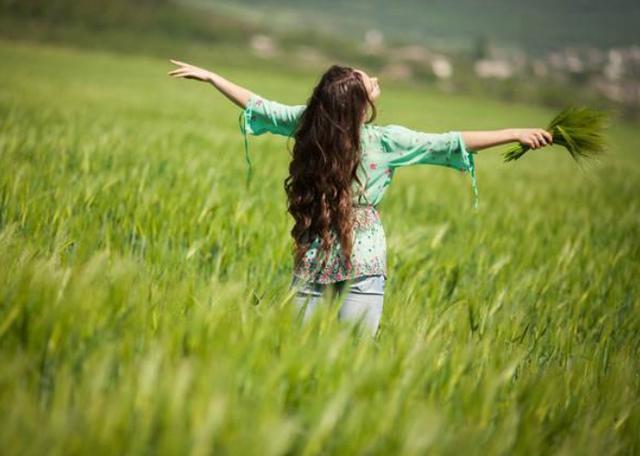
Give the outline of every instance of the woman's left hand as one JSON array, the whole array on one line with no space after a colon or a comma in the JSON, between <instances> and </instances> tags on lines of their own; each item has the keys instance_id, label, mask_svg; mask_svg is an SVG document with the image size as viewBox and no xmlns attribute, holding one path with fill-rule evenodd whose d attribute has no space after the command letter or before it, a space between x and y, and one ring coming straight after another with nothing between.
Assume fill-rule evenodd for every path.
<instances>
[{"instance_id":1,"label":"woman's left hand","mask_svg":"<svg viewBox=\"0 0 640 456\"><path fill-rule=\"evenodd\" d=\"M516 130L517 141L531 149L536 149L550 145L553 143L553 139L552 134L541 128L523 128Z\"/></svg>"},{"instance_id":2,"label":"woman's left hand","mask_svg":"<svg viewBox=\"0 0 640 456\"><path fill-rule=\"evenodd\" d=\"M212 73L207 70L189 64L174 60L169 60L180 67L169 72L168 75L179 78L178 77L206 82L211 81Z\"/></svg>"}]
</instances>

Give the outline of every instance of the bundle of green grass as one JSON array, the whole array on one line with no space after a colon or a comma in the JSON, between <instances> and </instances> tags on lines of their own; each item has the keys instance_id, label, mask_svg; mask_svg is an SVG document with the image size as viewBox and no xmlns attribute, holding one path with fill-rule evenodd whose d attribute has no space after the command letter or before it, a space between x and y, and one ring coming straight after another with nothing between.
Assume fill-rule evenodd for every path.
<instances>
[{"instance_id":1,"label":"bundle of green grass","mask_svg":"<svg viewBox=\"0 0 640 456\"><path fill-rule=\"evenodd\" d=\"M606 112L586 107L567 107L560 112L549 124L546 130L552 134L554 144L559 145L567 149L573 159L577 161L584 158L592 158L598 156L606 151L607 145L605 131L609 124L609 118ZM518 144L504 153L504 161L506 162L519 159L532 148L523 144Z\"/></svg>"}]
</instances>

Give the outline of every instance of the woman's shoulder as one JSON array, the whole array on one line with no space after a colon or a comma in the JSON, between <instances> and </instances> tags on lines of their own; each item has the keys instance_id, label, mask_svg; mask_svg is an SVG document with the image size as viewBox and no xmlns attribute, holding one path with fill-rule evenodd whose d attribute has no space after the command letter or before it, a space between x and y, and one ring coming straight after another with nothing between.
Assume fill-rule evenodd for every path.
<instances>
[{"instance_id":1,"label":"woman's shoulder","mask_svg":"<svg viewBox=\"0 0 640 456\"><path fill-rule=\"evenodd\" d=\"M411 131L410 129L402 125L394 124L388 124L382 125L370 123L363 126L370 131L383 135L387 134L401 133L405 133Z\"/></svg>"},{"instance_id":2,"label":"woman's shoulder","mask_svg":"<svg viewBox=\"0 0 640 456\"><path fill-rule=\"evenodd\" d=\"M412 130L404 126L396 124L387 124L383 125L375 124L365 124L365 131L369 140L380 143L382 147L389 147L399 142L404 142L412 136Z\"/></svg>"}]
</instances>

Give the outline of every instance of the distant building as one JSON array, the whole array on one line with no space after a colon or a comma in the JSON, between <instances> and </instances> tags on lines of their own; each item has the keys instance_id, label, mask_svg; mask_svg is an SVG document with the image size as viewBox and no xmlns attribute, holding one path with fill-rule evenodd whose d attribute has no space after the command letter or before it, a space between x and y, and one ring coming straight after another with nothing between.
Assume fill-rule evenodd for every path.
<instances>
[{"instance_id":1,"label":"distant building","mask_svg":"<svg viewBox=\"0 0 640 456\"><path fill-rule=\"evenodd\" d=\"M447 79L452 77L453 73L453 69L452 65L448 59L441 55L437 55L432 59L431 64L431 68L435 76L440 79Z\"/></svg>"},{"instance_id":2,"label":"distant building","mask_svg":"<svg viewBox=\"0 0 640 456\"><path fill-rule=\"evenodd\" d=\"M608 53L608 58L607 63L603 70L603 73L607 79L614 81L619 80L623 77L624 71L624 66L623 53L616 49L611 49Z\"/></svg>"},{"instance_id":3,"label":"distant building","mask_svg":"<svg viewBox=\"0 0 640 456\"><path fill-rule=\"evenodd\" d=\"M269 58L273 57L279 53L279 50L274 40L270 37L266 35L259 34L251 37L250 42L250 46L254 53L258 56L264 58Z\"/></svg>"},{"instance_id":4,"label":"distant building","mask_svg":"<svg viewBox=\"0 0 640 456\"><path fill-rule=\"evenodd\" d=\"M479 77L484 78L490 78L505 79L511 77L513 74L513 68L506 60L488 59L483 59L475 62L474 67L475 74Z\"/></svg>"}]
</instances>

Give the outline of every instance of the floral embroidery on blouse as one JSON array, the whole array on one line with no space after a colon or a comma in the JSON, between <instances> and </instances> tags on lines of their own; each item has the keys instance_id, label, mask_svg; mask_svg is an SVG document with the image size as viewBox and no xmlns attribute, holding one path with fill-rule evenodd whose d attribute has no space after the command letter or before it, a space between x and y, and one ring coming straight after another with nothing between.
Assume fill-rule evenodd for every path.
<instances>
[{"instance_id":1,"label":"floral embroidery on blouse","mask_svg":"<svg viewBox=\"0 0 640 456\"><path fill-rule=\"evenodd\" d=\"M332 230L332 244L324 269L322 265L323 253L320 248L320 240L317 236L309 247L300 264L294 266L294 274L299 278L309 282L322 283L336 282L367 275L387 275L386 264L386 240L378 211L375 207L368 205L353 207L352 215L354 219L352 253L350 257L351 265L348 265L340 244L337 239L336 233Z\"/></svg>"},{"instance_id":2,"label":"floral embroidery on blouse","mask_svg":"<svg viewBox=\"0 0 640 456\"><path fill-rule=\"evenodd\" d=\"M460 132L430 133L417 131L398 125L384 125L365 124L362 128L361 141L362 155L358 175L365 188L354 187L354 239L350 265L346 262L339 242L333 242L323 269L322 264L325 255L319 254L320 239L313 240L300 264L294 266L294 275L309 282L326 283L341 281L367 275L386 274L386 245L385 234L376 208L388 188L397 169L402 167L423 164L444 166L470 174L475 208L479 202L474 157L475 151L467 149ZM240 116L240 129L244 135L246 160L248 165L247 185L251 175L251 163L249 159L247 134L260 135L266 132L289 137L293 136L305 105L289 106L252 94ZM334 241L336 236L332 231Z\"/></svg>"}]
</instances>

